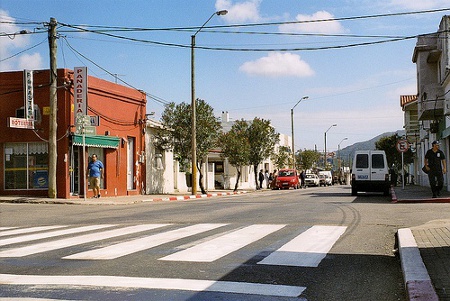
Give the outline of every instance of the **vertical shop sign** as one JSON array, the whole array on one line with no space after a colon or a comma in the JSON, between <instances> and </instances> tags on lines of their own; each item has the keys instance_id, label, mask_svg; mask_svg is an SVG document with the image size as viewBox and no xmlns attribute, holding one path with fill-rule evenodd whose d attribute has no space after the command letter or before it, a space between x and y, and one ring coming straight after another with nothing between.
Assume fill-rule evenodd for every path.
<instances>
[{"instance_id":1,"label":"vertical shop sign","mask_svg":"<svg viewBox=\"0 0 450 301\"><path fill-rule=\"evenodd\" d=\"M78 115L87 115L87 87L88 89L87 80L87 67L75 67L74 70L74 117L76 122Z\"/></svg>"},{"instance_id":2,"label":"vertical shop sign","mask_svg":"<svg viewBox=\"0 0 450 301\"><path fill-rule=\"evenodd\" d=\"M34 100L33 79L33 71L31 70L24 70L24 89L25 115L25 119L29 120L33 120L35 119L34 112Z\"/></svg>"}]
</instances>

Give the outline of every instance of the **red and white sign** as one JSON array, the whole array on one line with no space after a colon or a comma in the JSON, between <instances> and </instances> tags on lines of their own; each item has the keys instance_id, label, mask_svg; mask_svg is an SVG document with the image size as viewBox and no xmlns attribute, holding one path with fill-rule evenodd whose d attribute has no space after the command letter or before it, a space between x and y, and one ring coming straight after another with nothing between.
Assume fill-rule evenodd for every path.
<instances>
[{"instance_id":1,"label":"red and white sign","mask_svg":"<svg viewBox=\"0 0 450 301\"><path fill-rule=\"evenodd\" d=\"M34 129L34 120L27 119L25 118L21 118L9 117L8 120L8 124L10 128L32 129Z\"/></svg>"},{"instance_id":2,"label":"red and white sign","mask_svg":"<svg viewBox=\"0 0 450 301\"><path fill-rule=\"evenodd\" d=\"M396 146L397 150L400 152L407 152L409 148L409 144L407 140L398 140Z\"/></svg>"},{"instance_id":3,"label":"red and white sign","mask_svg":"<svg viewBox=\"0 0 450 301\"><path fill-rule=\"evenodd\" d=\"M76 121L77 115L87 115L87 90L88 88L87 67L75 67L74 70L74 111L75 123Z\"/></svg>"}]
</instances>

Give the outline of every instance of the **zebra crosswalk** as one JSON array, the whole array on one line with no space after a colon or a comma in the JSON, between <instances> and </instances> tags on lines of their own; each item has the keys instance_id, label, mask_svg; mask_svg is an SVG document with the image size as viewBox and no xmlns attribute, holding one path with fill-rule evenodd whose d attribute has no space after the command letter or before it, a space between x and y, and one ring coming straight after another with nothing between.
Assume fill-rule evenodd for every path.
<instances>
[{"instance_id":1,"label":"zebra crosswalk","mask_svg":"<svg viewBox=\"0 0 450 301\"><path fill-rule=\"evenodd\" d=\"M21 258L29 256L39 256L48 252L56 251L57 256L64 261L90 261L113 260L158 247L168 246L163 255L157 256L155 260L169 262L211 263L258 242L258 248L253 255L264 254L263 259L258 261L256 265L274 266L317 267L338 240L346 231L346 226L315 225L305 230L282 224L262 224L240 225L221 223L201 223L188 225L156 224L123 225L103 224L82 226L58 225L31 227L0 227L0 261L4 258ZM191 290L234 291L261 294L269 291L272 296L277 289L280 295L297 296L306 288L283 286L270 286L251 284L227 283L222 281L183 279L182 285L174 279L168 279L162 284L161 279L147 278L132 278L133 283L142 283L136 287L161 289L160 285L165 289L186 290L186 283L192 282ZM34 284L44 282L50 285L57 285L65 281L70 284L109 286L107 279L112 276L81 277L67 276L68 277L41 275L21 275L3 274L0 267L0 284L12 284L23 285L23 282ZM274 240L267 237L282 231L283 235L290 235L281 243L273 244ZM120 286L132 281L126 277L118 277L112 283ZM146 256L147 252L139 255Z\"/></svg>"}]
</instances>

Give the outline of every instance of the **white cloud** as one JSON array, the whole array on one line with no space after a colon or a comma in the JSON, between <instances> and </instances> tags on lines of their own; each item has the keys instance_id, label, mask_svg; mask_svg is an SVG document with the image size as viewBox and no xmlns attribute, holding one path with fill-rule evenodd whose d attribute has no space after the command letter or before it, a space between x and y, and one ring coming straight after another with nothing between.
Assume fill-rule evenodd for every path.
<instances>
[{"instance_id":1,"label":"white cloud","mask_svg":"<svg viewBox=\"0 0 450 301\"><path fill-rule=\"evenodd\" d=\"M334 16L330 13L325 11L319 11L311 15L304 15L300 14L296 16L296 20L304 22L305 23L289 24L280 25L279 28L280 31L296 32L319 33L341 33L346 31L339 21L333 20ZM318 20L330 20L332 21L314 22L310 22Z\"/></svg>"},{"instance_id":2,"label":"white cloud","mask_svg":"<svg viewBox=\"0 0 450 301\"><path fill-rule=\"evenodd\" d=\"M418 1L404 0L390 0L388 5L391 6L414 10L430 9L435 8L441 8L448 7L448 0L422 0Z\"/></svg>"},{"instance_id":3,"label":"white cloud","mask_svg":"<svg viewBox=\"0 0 450 301\"><path fill-rule=\"evenodd\" d=\"M300 56L295 54L275 52L276 53L269 53L268 56L260 58L254 61L247 62L240 66L239 70L251 75L257 75L273 77L291 76L300 77L306 77L313 76L314 72L308 64L300 58Z\"/></svg>"},{"instance_id":4,"label":"white cloud","mask_svg":"<svg viewBox=\"0 0 450 301\"><path fill-rule=\"evenodd\" d=\"M20 56L17 65L19 70L26 69L32 70L43 69L43 61L41 56L38 52L33 54L25 54Z\"/></svg>"},{"instance_id":5,"label":"white cloud","mask_svg":"<svg viewBox=\"0 0 450 301\"><path fill-rule=\"evenodd\" d=\"M217 0L215 6L217 10L227 10L228 14L222 17L228 22L255 22L261 20L259 8L261 0L250 0L239 3L234 3L230 0Z\"/></svg>"},{"instance_id":6,"label":"white cloud","mask_svg":"<svg viewBox=\"0 0 450 301\"><path fill-rule=\"evenodd\" d=\"M7 58L22 50L30 44L30 35L16 34L23 30L14 24L15 19L9 16L8 12L0 9L0 19L4 23L0 23L0 32L7 35L0 37L0 58ZM31 55L27 54L19 56L15 56L0 63L0 71L28 69L42 69L42 58L40 54L36 53Z\"/></svg>"}]
</instances>

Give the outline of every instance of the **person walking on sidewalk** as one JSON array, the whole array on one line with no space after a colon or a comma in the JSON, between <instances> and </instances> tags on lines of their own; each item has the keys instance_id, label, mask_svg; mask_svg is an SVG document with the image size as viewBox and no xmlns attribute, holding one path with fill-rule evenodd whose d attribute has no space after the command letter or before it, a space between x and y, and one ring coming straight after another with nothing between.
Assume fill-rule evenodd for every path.
<instances>
[{"instance_id":1,"label":"person walking on sidewalk","mask_svg":"<svg viewBox=\"0 0 450 301\"><path fill-rule=\"evenodd\" d=\"M91 186L93 190L94 198L100 198L100 179L104 177L104 168L103 164L99 159L98 161L97 156L98 155L94 154L91 156L92 160L88 163L87 172L87 176L89 179L90 186Z\"/></svg>"},{"instance_id":2,"label":"person walking on sidewalk","mask_svg":"<svg viewBox=\"0 0 450 301\"><path fill-rule=\"evenodd\" d=\"M443 176L446 172L446 165L445 156L443 152L439 148L441 144L437 141L432 141L432 148L428 150L425 156L425 165L428 172L428 176L433 196L433 198L440 196L440 192L443 187L443 183L444 179Z\"/></svg>"}]
</instances>

